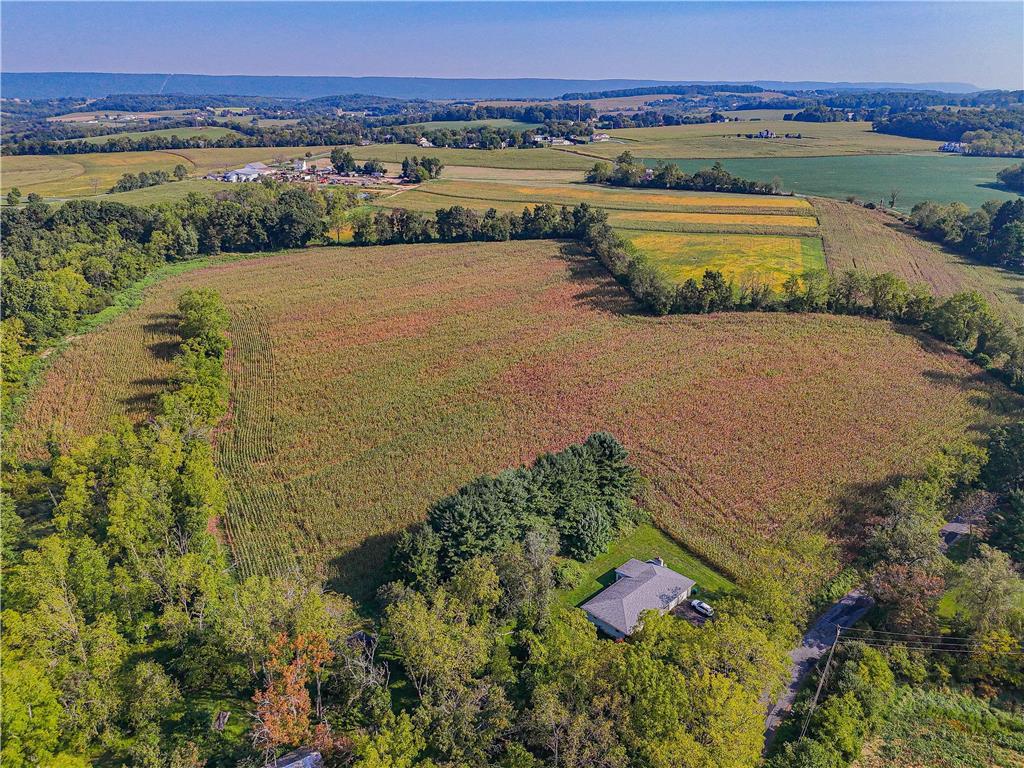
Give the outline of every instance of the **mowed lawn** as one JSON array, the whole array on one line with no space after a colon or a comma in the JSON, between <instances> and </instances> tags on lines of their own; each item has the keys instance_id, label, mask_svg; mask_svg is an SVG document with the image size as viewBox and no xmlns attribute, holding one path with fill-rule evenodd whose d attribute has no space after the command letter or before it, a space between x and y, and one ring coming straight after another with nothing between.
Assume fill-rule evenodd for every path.
<instances>
[{"instance_id":1,"label":"mowed lawn","mask_svg":"<svg viewBox=\"0 0 1024 768\"><path fill-rule=\"evenodd\" d=\"M659 527L725 576L774 571L773 552L804 552L819 577L833 562L808 542L822 535L856 544L860 528L851 511L869 489L915 468L943 442L983 428L1020 402L954 352L906 330L869 319L818 315L744 314L657 318L638 315L632 302L592 259L572 256L559 242L512 243L309 249L215 264L167 278L149 289L144 303L76 341L53 362L26 410L20 429L23 456L41 456L51 424L73 434L97 430L117 412L142 420L172 371L174 305L183 289L200 285L220 292L231 314L231 414L216 437L219 466L228 480L229 509L219 528L242 574L315 568L358 597L371 593L396 533L422 518L430 504L479 474L529 462L541 451L560 449L602 428L619 436L650 483L645 502Z\"/></svg>"},{"instance_id":2,"label":"mowed lawn","mask_svg":"<svg viewBox=\"0 0 1024 768\"><path fill-rule=\"evenodd\" d=\"M699 281L707 269L721 272L726 279L741 284L749 278L766 283L776 290L781 288L787 278L814 269L825 269L826 265L821 241L817 238L756 235L672 233L623 230L622 234L661 271L674 282L681 283L691 278Z\"/></svg>"},{"instance_id":3,"label":"mowed lawn","mask_svg":"<svg viewBox=\"0 0 1024 768\"><path fill-rule=\"evenodd\" d=\"M735 591L736 585L700 560L652 524L642 524L629 534L613 541L606 552L583 564L583 578L574 589L560 591L557 602L565 606L579 606L615 581L614 570L631 558L645 561L660 556L668 567L696 582L692 595L706 600Z\"/></svg>"}]
</instances>

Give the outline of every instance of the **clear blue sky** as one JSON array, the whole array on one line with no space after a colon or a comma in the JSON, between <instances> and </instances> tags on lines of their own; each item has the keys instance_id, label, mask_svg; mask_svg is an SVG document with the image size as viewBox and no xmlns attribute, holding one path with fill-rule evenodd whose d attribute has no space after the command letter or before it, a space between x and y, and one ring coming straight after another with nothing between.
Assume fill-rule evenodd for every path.
<instances>
[{"instance_id":1,"label":"clear blue sky","mask_svg":"<svg viewBox=\"0 0 1024 768\"><path fill-rule=\"evenodd\" d=\"M576 3L368 3L2 2L2 66L4 71L89 71L223 74L440 76L445 77L545 77L707 80L958 81L985 87L1024 88L1024 1L1000 3L864 2Z\"/></svg>"}]
</instances>

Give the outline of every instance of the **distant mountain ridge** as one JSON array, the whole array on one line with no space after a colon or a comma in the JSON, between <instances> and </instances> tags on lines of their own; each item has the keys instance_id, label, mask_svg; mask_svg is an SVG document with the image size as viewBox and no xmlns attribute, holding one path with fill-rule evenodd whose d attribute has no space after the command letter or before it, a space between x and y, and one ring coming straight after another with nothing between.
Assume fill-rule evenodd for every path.
<instances>
[{"instance_id":1,"label":"distant mountain ridge","mask_svg":"<svg viewBox=\"0 0 1024 768\"><path fill-rule=\"evenodd\" d=\"M756 85L769 89L801 90L832 89L876 89L935 90L966 94L980 89L968 83L831 83L827 82L654 80L616 79L380 77L302 76L205 75L158 73L147 74L76 72L11 72L0 75L0 95L6 98L34 99L68 97L98 98L114 94L154 94L161 93L309 98L354 93L408 99L555 98L565 93L622 89L679 84L712 84L716 82L731 82Z\"/></svg>"}]
</instances>

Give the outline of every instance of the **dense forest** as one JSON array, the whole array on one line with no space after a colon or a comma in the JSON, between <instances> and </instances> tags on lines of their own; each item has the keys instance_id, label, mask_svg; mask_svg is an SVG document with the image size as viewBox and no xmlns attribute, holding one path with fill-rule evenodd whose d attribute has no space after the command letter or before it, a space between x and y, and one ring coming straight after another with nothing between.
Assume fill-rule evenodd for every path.
<instances>
[{"instance_id":1,"label":"dense forest","mask_svg":"<svg viewBox=\"0 0 1024 768\"><path fill-rule=\"evenodd\" d=\"M1017 110L984 109L940 110L923 109L888 115L874 122L874 130L883 133L947 142L962 142L965 146L964 151L969 154L1007 156L1024 155L1024 112Z\"/></svg>"}]
</instances>

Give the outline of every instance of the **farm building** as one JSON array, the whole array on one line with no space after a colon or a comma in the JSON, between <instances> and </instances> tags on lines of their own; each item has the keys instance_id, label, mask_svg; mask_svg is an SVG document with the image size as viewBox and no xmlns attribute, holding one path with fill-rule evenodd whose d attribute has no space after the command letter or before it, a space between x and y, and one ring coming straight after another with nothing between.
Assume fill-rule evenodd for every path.
<instances>
[{"instance_id":1,"label":"farm building","mask_svg":"<svg viewBox=\"0 0 1024 768\"><path fill-rule=\"evenodd\" d=\"M223 178L224 181L236 183L239 182L249 182L258 180L262 176L273 172L268 166L261 162L254 162L248 164L242 168L226 172Z\"/></svg>"},{"instance_id":2,"label":"farm building","mask_svg":"<svg viewBox=\"0 0 1024 768\"><path fill-rule=\"evenodd\" d=\"M312 748L307 747L295 750L270 761L266 764L265 768L322 768L323 762L320 752Z\"/></svg>"},{"instance_id":3,"label":"farm building","mask_svg":"<svg viewBox=\"0 0 1024 768\"><path fill-rule=\"evenodd\" d=\"M640 626L640 616L646 610L656 610L662 613L672 610L688 597L695 585L694 581L666 567L660 557L645 562L632 558L615 570L615 582L581 606L589 618L602 632L616 639L620 639L630 635Z\"/></svg>"}]
</instances>

